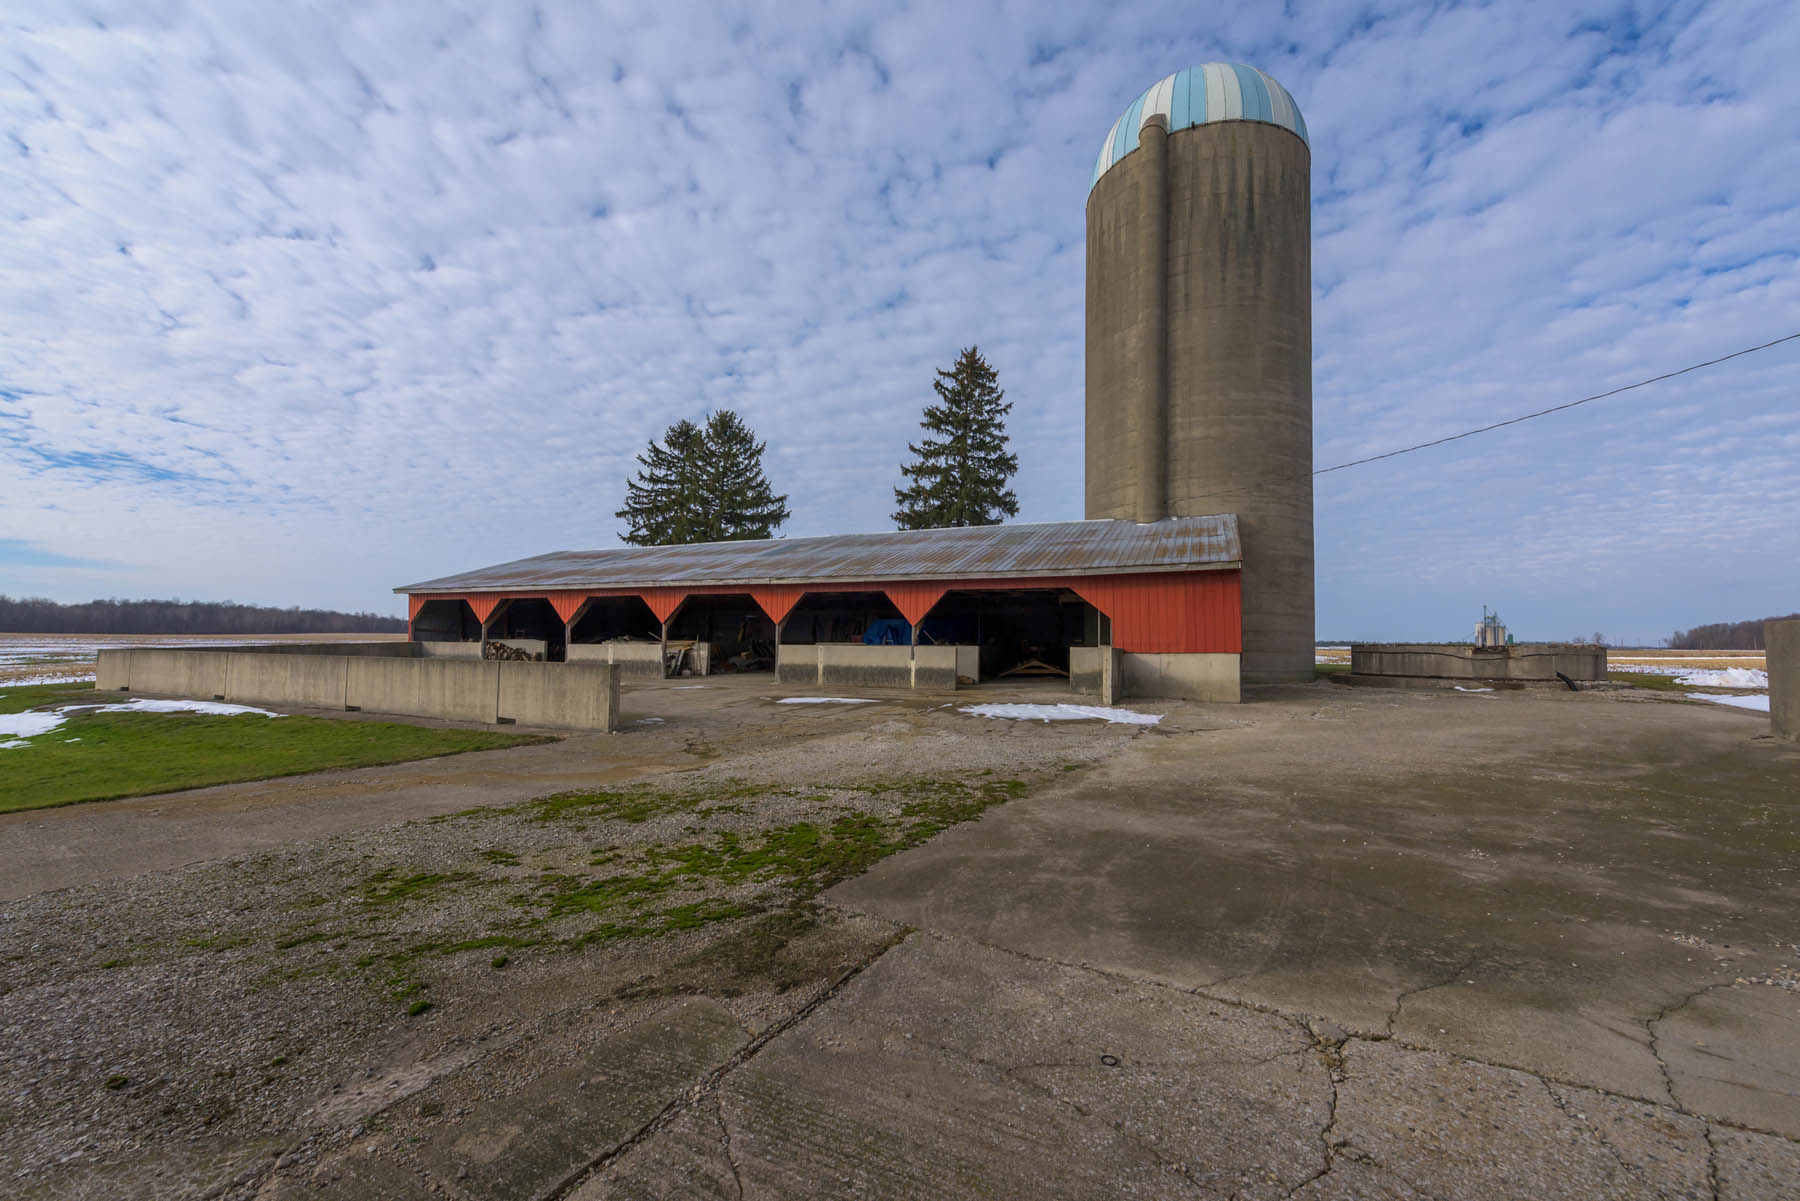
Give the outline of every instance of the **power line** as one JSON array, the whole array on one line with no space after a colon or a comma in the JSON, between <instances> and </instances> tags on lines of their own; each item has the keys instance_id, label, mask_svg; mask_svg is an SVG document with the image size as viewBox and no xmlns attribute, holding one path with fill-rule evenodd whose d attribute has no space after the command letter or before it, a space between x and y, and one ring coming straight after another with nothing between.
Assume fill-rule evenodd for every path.
<instances>
[{"instance_id":1,"label":"power line","mask_svg":"<svg viewBox=\"0 0 1800 1201\"><path fill-rule=\"evenodd\" d=\"M1552 414L1702 369L1800 338L1800 331L1764 343L1594 395L1477 428L1383 453L1342 463L1312 472L1316 476L1401 455L1451 442Z\"/></svg>"}]
</instances>

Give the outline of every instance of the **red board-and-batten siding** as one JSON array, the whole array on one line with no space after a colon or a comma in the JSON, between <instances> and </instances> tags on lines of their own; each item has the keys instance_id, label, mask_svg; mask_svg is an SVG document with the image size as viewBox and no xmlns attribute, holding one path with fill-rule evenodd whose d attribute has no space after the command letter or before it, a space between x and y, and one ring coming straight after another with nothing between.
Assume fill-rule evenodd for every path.
<instances>
[{"instance_id":1,"label":"red board-and-batten siding","mask_svg":"<svg viewBox=\"0 0 1800 1201\"><path fill-rule=\"evenodd\" d=\"M409 623L428 600L464 600L484 625L503 599L546 599L566 624L590 598L633 596L642 598L660 621L667 622L687 596L748 595L778 624L807 593L883 592L914 625L923 620L946 592L1015 589L1070 589L1111 620L1113 647L1132 653L1241 653L1241 587L1238 569L1083 576L900 581L861 583L828 582L817 585L715 586L462 593L422 593L409 595Z\"/></svg>"}]
</instances>

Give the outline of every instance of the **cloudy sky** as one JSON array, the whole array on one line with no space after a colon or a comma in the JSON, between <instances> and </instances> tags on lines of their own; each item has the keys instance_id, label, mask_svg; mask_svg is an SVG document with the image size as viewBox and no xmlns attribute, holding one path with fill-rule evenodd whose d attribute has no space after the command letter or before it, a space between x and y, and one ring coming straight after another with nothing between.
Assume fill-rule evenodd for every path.
<instances>
[{"instance_id":1,"label":"cloudy sky","mask_svg":"<svg viewBox=\"0 0 1800 1201\"><path fill-rule=\"evenodd\" d=\"M1558 403L1800 330L1800 8L1790 2L1552 3L1012 4L446 3L0 2L0 591L65 599L148 594L403 612L393 585L544 551L611 544L631 456L675 419L731 406L769 440L768 472L791 501L790 536L887 528L897 470L938 366L979 343L1011 398L1022 521L1081 518L1084 203L1099 142L1135 94L1171 70L1211 60L1248 61L1285 82L1306 114L1313 144L1316 463L1321 467ZM1322 637L1465 637L1486 602L1525 637L1658 638L1677 626L1800 610L1800 341L1679 379L1455 445L1319 477L1318 612Z\"/></svg>"}]
</instances>

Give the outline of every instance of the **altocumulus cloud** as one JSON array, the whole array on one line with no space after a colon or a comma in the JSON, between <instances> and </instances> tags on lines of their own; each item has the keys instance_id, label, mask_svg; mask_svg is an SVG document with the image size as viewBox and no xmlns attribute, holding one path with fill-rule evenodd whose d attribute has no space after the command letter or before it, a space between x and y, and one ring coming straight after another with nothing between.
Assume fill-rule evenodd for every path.
<instances>
[{"instance_id":1,"label":"altocumulus cloud","mask_svg":"<svg viewBox=\"0 0 1800 1201\"><path fill-rule=\"evenodd\" d=\"M1257 63L1289 85L1307 114L1314 141L1317 456L1324 466L1616 385L1799 328L1800 18L1787 3L1346 5L1184 16L1178 5L885 5L866 13L788 6L439 3L42 5L18 11L0 44L0 536L36 549L0 561L0 586L79 599L99 590L389 608L392 584L545 550L608 544L631 455L675 417L735 406L769 441L771 474L792 496L791 535L885 527L890 487L937 367L973 341L998 365L1012 401L1024 520L1081 516L1083 207L1097 143L1136 92L1174 68L1220 57ZM1785 348L1509 431L1320 479L1320 626L1326 636L1459 635L1486 600L1529 635L1658 635L1675 625L1790 608L1800 547L1800 425L1792 401L1800 350Z\"/></svg>"}]
</instances>

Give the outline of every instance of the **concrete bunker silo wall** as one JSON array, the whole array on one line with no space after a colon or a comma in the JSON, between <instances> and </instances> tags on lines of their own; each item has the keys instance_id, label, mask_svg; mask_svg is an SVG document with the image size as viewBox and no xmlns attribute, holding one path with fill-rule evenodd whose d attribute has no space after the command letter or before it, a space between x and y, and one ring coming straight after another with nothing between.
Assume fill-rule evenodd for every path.
<instances>
[{"instance_id":1,"label":"concrete bunker silo wall","mask_svg":"<svg viewBox=\"0 0 1800 1201\"><path fill-rule=\"evenodd\" d=\"M1237 513L1243 550L1243 678L1247 683L1312 679L1314 639L1310 262L1310 153L1304 140L1285 128L1260 122L1227 120L1167 133L1154 123L1141 131L1139 148L1108 168L1093 188L1087 208L1086 517L1152 521L1166 517Z\"/></svg>"}]
</instances>

